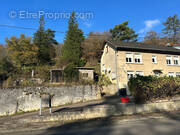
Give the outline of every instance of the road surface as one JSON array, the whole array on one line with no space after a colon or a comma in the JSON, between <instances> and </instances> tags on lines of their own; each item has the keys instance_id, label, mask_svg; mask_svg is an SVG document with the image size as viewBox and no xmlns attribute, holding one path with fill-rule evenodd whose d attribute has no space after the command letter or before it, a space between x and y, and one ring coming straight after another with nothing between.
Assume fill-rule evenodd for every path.
<instances>
[{"instance_id":1,"label":"road surface","mask_svg":"<svg viewBox=\"0 0 180 135\"><path fill-rule=\"evenodd\" d=\"M47 129L36 130L32 131L27 131L17 132L2 134L3 135L180 135L180 112L179 112L171 114L167 114L167 117L159 118L138 119L134 120L123 121L119 119L117 118L119 117L107 118L99 119L80 122L77 122L60 126L56 125Z\"/></svg>"}]
</instances>

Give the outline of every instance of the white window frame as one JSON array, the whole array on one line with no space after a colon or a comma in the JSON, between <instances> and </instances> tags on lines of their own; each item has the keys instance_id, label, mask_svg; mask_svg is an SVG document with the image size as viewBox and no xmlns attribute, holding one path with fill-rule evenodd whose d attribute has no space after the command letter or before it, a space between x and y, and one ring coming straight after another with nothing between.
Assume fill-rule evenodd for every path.
<instances>
[{"instance_id":1,"label":"white window frame","mask_svg":"<svg viewBox=\"0 0 180 135\"><path fill-rule=\"evenodd\" d=\"M180 72L176 72L176 77L180 77Z\"/></svg>"},{"instance_id":2,"label":"white window frame","mask_svg":"<svg viewBox=\"0 0 180 135\"><path fill-rule=\"evenodd\" d=\"M166 56L166 64L168 65L172 65L172 56ZM170 63L169 64L169 62L170 62Z\"/></svg>"},{"instance_id":3,"label":"white window frame","mask_svg":"<svg viewBox=\"0 0 180 135\"><path fill-rule=\"evenodd\" d=\"M174 77L174 72L168 72L168 76L170 77Z\"/></svg>"},{"instance_id":4,"label":"white window frame","mask_svg":"<svg viewBox=\"0 0 180 135\"><path fill-rule=\"evenodd\" d=\"M134 57L134 63L136 63L141 64L142 62L142 56L139 52L138 54L135 54ZM136 60L137 60L137 61L136 62Z\"/></svg>"},{"instance_id":5,"label":"white window frame","mask_svg":"<svg viewBox=\"0 0 180 135\"><path fill-rule=\"evenodd\" d=\"M152 63L157 64L157 57L156 56L152 56ZM154 60L154 61L153 62L153 60Z\"/></svg>"},{"instance_id":6,"label":"white window frame","mask_svg":"<svg viewBox=\"0 0 180 135\"><path fill-rule=\"evenodd\" d=\"M144 72L142 71L136 71L136 75L144 76Z\"/></svg>"},{"instance_id":7,"label":"white window frame","mask_svg":"<svg viewBox=\"0 0 180 135\"><path fill-rule=\"evenodd\" d=\"M133 53L126 53L126 63L133 63ZM131 58L131 62L130 60Z\"/></svg>"},{"instance_id":8,"label":"white window frame","mask_svg":"<svg viewBox=\"0 0 180 135\"><path fill-rule=\"evenodd\" d=\"M135 73L134 71L127 71L127 77L128 81L131 77L134 77Z\"/></svg>"},{"instance_id":9,"label":"white window frame","mask_svg":"<svg viewBox=\"0 0 180 135\"><path fill-rule=\"evenodd\" d=\"M179 65L179 57L178 56L174 56L174 61L173 62L174 62L174 65ZM175 61L177 61L175 62ZM177 62L177 63L176 63Z\"/></svg>"},{"instance_id":10,"label":"white window frame","mask_svg":"<svg viewBox=\"0 0 180 135\"><path fill-rule=\"evenodd\" d=\"M113 81L114 80L116 79L116 73L114 72L113 71L111 76Z\"/></svg>"}]
</instances>

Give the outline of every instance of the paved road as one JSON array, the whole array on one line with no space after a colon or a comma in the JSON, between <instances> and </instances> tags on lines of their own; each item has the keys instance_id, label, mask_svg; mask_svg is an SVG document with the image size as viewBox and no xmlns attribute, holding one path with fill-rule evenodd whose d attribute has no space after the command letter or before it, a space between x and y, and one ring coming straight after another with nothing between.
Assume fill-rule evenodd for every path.
<instances>
[{"instance_id":1,"label":"paved road","mask_svg":"<svg viewBox=\"0 0 180 135\"><path fill-rule=\"evenodd\" d=\"M167 115L168 118L145 119L137 120L131 120L124 122L116 117L117 118L107 118L94 120L84 121L86 122L73 123L62 126L55 126L48 129L26 132L16 132L4 134L1 135L180 135L180 112L172 114L167 114L168 116Z\"/></svg>"}]
</instances>

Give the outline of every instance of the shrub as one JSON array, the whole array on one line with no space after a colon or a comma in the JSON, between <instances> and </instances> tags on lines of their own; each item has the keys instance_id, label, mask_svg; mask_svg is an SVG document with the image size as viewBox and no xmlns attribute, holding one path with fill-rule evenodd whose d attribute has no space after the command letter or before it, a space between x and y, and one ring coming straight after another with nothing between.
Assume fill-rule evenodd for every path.
<instances>
[{"instance_id":1,"label":"shrub","mask_svg":"<svg viewBox=\"0 0 180 135\"><path fill-rule=\"evenodd\" d=\"M36 67L35 72L35 77L39 78L46 82L50 80L50 66L48 65L44 65Z\"/></svg>"},{"instance_id":2,"label":"shrub","mask_svg":"<svg viewBox=\"0 0 180 135\"><path fill-rule=\"evenodd\" d=\"M5 57L6 58L0 59L0 80L6 80L9 76L10 74L13 70L13 66L11 62Z\"/></svg>"},{"instance_id":3,"label":"shrub","mask_svg":"<svg viewBox=\"0 0 180 135\"><path fill-rule=\"evenodd\" d=\"M101 77L100 75L99 83L98 81L99 86L107 86L111 84L112 84L110 80L106 75L102 75Z\"/></svg>"},{"instance_id":4,"label":"shrub","mask_svg":"<svg viewBox=\"0 0 180 135\"><path fill-rule=\"evenodd\" d=\"M37 84L31 80L27 79L26 80L22 80L21 84L19 84L23 87L32 86L37 86Z\"/></svg>"},{"instance_id":5,"label":"shrub","mask_svg":"<svg viewBox=\"0 0 180 135\"><path fill-rule=\"evenodd\" d=\"M132 95L134 96L136 104L137 103L144 103L150 101L152 101L151 102L155 100L167 98L172 97L178 95L180 95L180 77L165 77L147 76L138 76L134 78L131 78L128 84L130 90Z\"/></svg>"},{"instance_id":6,"label":"shrub","mask_svg":"<svg viewBox=\"0 0 180 135\"><path fill-rule=\"evenodd\" d=\"M79 80L79 74L78 70L74 64L73 63L69 63L71 64L68 64L65 68L63 72L65 81L68 82L70 82L75 81L75 82Z\"/></svg>"}]
</instances>

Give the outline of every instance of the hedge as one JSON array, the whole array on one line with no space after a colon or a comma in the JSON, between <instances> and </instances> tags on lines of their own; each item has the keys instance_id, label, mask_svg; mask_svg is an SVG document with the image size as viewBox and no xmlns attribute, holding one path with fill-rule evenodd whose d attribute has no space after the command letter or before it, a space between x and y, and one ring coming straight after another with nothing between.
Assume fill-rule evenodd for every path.
<instances>
[{"instance_id":1,"label":"hedge","mask_svg":"<svg viewBox=\"0 0 180 135\"><path fill-rule=\"evenodd\" d=\"M140 103L153 102L156 100L164 99L179 95L180 95L180 77L165 77L147 76L138 76L134 78L130 78L130 79L128 83L129 89L130 90L132 95L134 96L135 100L136 103Z\"/></svg>"}]
</instances>

